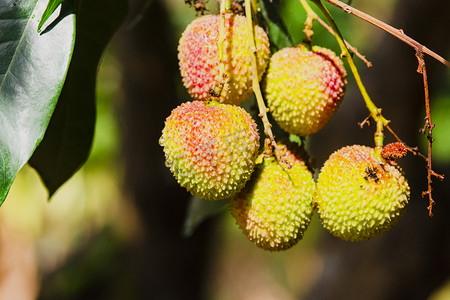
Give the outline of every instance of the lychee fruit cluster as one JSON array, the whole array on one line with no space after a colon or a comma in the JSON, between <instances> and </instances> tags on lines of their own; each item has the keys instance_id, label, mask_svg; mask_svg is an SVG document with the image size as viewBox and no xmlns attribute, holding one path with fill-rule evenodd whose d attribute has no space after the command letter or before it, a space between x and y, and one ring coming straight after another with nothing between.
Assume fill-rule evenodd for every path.
<instances>
[{"instance_id":1,"label":"lychee fruit cluster","mask_svg":"<svg viewBox=\"0 0 450 300\"><path fill-rule=\"evenodd\" d=\"M194 195L209 200L229 199L230 211L237 224L250 241L262 249L273 251L289 249L301 240L316 210L324 227L335 236L347 241L358 241L372 238L392 227L401 217L409 198L409 186L401 170L393 161L406 155L405 145L398 143L390 144L382 150L356 145L345 147L332 154L322 167L316 183L298 147L290 143L279 144L275 149L273 139L267 142L263 152L259 152L260 139L255 121L240 105L252 94L252 54L257 56L257 79L261 80L268 64L263 86L270 112L279 126L289 134L303 137L314 134L323 128L334 115L343 98L346 82L346 72L340 59L333 51L322 47L301 45L282 49L272 56L269 64L270 46L266 32L254 24L256 53L252 53L247 32L247 19L243 16L226 13L200 17L192 22L182 34L178 48L179 64L183 82L193 100L176 107L167 119L159 141L165 155L165 163L181 186Z\"/></svg>"},{"instance_id":2,"label":"lychee fruit cluster","mask_svg":"<svg viewBox=\"0 0 450 300\"><path fill-rule=\"evenodd\" d=\"M221 77L220 68L219 48L220 22L221 15L208 15L200 17L187 26L180 39L178 49L179 64L183 82L192 98L196 100L206 100L211 97L211 93L216 87L220 87L218 98L219 102L239 105L250 97L252 89L251 54L247 33L247 19L243 16L226 13L224 19L223 61L224 71ZM261 79L269 60L270 50L268 36L261 27L254 25L255 42L257 51L257 60L258 78Z\"/></svg>"}]
</instances>

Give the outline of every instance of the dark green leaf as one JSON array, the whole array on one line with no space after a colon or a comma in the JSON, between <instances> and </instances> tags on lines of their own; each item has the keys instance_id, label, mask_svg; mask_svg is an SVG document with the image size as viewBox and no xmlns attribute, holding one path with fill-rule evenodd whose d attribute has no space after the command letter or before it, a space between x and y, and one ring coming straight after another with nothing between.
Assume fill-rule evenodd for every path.
<instances>
[{"instance_id":1,"label":"dark green leaf","mask_svg":"<svg viewBox=\"0 0 450 300\"><path fill-rule=\"evenodd\" d=\"M280 0L261 0L261 11L263 19L266 24L268 34L271 44L273 52L286 47L293 46L293 43L284 22L280 17L280 9L281 5Z\"/></svg>"},{"instance_id":2,"label":"dark green leaf","mask_svg":"<svg viewBox=\"0 0 450 300\"><path fill-rule=\"evenodd\" d=\"M276 23L270 22L269 25L269 34L272 46L276 46L276 50L279 50L284 48L293 46L293 44L290 38L286 33L281 26L277 25Z\"/></svg>"},{"instance_id":3,"label":"dark green leaf","mask_svg":"<svg viewBox=\"0 0 450 300\"><path fill-rule=\"evenodd\" d=\"M56 108L51 120L43 141L39 146L30 160L30 164L38 171L48 190L50 196L84 164L88 157L92 142L95 126L95 93L97 70L103 52L114 33L123 21L127 11L127 0L99 0L95 1L80 1L77 7L77 35L73 57L65 84Z\"/></svg>"},{"instance_id":4,"label":"dark green leaf","mask_svg":"<svg viewBox=\"0 0 450 300\"><path fill-rule=\"evenodd\" d=\"M50 0L43 14L38 26L38 31L40 31L40 30L43 25L49 18L54 12L57 8L64 0Z\"/></svg>"},{"instance_id":5,"label":"dark green leaf","mask_svg":"<svg viewBox=\"0 0 450 300\"><path fill-rule=\"evenodd\" d=\"M73 14L61 15L41 35L37 31L39 20L46 7L46 1L28 0L19 1L3 0L0 4L0 205L4 201L14 179L20 168L26 163L36 147L42 139L62 88L72 53L75 30L75 18Z\"/></svg>"},{"instance_id":6,"label":"dark green leaf","mask_svg":"<svg viewBox=\"0 0 450 300\"><path fill-rule=\"evenodd\" d=\"M211 201L192 196L190 200L188 209L187 213L183 227L182 234L184 237L188 237L192 235L198 225L206 219L223 211L228 204L228 200L223 200Z\"/></svg>"}]
</instances>

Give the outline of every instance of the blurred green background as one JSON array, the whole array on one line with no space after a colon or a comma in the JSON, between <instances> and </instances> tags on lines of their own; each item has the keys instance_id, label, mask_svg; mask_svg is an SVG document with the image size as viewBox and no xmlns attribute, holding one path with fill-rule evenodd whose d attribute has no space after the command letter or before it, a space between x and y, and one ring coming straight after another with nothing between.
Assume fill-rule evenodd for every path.
<instances>
[{"instance_id":1,"label":"blurred green background","mask_svg":"<svg viewBox=\"0 0 450 300\"><path fill-rule=\"evenodd\" d=\"M188 100L177 69L176 46L182 31L196 16L195 11L181 1L170 0L158 1L131 0L128 18L105 53L99 70L97 88L97 123L92 151L87 164L48 201L46 192L36 172L27 165L21 170L0 212L0 299L210 299L214 300L317 299L450 299L450 252L449 183L434 180L435 216L428 218L427 200L420 196L426 185L425 162L419 157L409 157L400 162L412 187L411 201L404 217L392 230L373 240L357 243L344 242L329 236L315 216L302 241L292 249L279 253L268 253L256 247L243 236L225 207L214 207L215 215L204 222L188 237L182 235L190 197L175 181L164 164L163 152L157 141L165 119L178 104ZM422 78L416 72L417 62L412 49L373 26L330 6L331 11L347 40L375 65L369 69L356 58L365 84L374 101L392 121L392 128L411 146L417 145L426 153L426 138L417 131L423 126L424 111ZM352 1L352 5L399 28L448 59L450 55L449 20L449 0L383 0L379 1ZM373 144L373 127L361 129L356 124L369 115L350 74L349 83L342 106L328 126L308 141L318 170L330 153L347 144ZM433 164L436 172L450 174L450 71L444 66L427 57L434 124ZM290 0L279 2L275 1L294 43L302 42L305 16L298 1ZM316 22L313 43L338 50L335 39ZM216 3L208 3L209 13L217 12ZM387 133L387 142L395 140Z\"/></svg>"}]
</instances>

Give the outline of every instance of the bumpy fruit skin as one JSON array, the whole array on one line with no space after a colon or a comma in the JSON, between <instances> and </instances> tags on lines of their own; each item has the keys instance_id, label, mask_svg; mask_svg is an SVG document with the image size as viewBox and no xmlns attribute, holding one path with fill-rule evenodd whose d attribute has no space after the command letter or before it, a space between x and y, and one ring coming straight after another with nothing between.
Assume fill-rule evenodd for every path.
<instances>
[{"instance_id":1,"label":"bumpy fruit skin","mask_svg":"<svg viewBox=\"0 0 450 300\"><path fill-rule=\"evenodd\" d=\"M369 239L391 228L400 218L409 199L409 185L399 168L385 162L380 158L376 156L373 148L357 145L342 148L331 155L322 168L317 181L316 202L318 213L323 225L327 229L335 236L347 241L357 241Z\"/></svg>"},{"instance_id":2,"label":"bumpy fruit skin","mask_svg":"<svg viewBox=\"0 0 450 300\"><path fill-rule=\"evenodd\" d=\"M274 157L266 157L261 153L262 161L258 164L252 178L238 195L229 201L230 210L238 225L249 240L261 248L271 251L277 251L291 248L302 238L303 234L310 222L313 211L313 201L315 185L311 174L300 157L295 155L283 146L287 159L293 168L282 167Z\"/></svg>"},{"instance_id":3,"label":"bumpy fruit skin","mask_svg":"<svg viewBox=\"0 0 450 300\"><path fill-rule=\"evenodd\" d=\"M334 114L342 100L346 83L346 72L341 61L334 52L328 49L316 46L312 47L312 51L308 51L305 46L301 46L285 48L277 52L271 57L265 82L265 90L267 102L272 115L281 128L289 133L301 136L311 135L322 129L328 122Z\"/></svg>"},{"instance_id":4,"label":"bumpy fruit skin","mask_svg":"<svg viewBox=\"0 0 450 300\"><path fill-rule=\"evenodd\" d=\"M241 190L250 178L253 171L259 147L259 137L256 124L250 115L242 108L232 105L221 104L217 102L194 101L184 103L173 110L171 114L166 120L159 142L164 148L166 163L181 186L185 187L190 192L198 197L210 200L216 200L228 198Z\"/></svg>"},{"instance_id":5,"label":"bumpy fruit skin","mask_svg":"<svg viewBox=\"0 0 450 300\"><path fill-rule=\"evenodd\" d=\"M224 81L219 75L220 71L220 65L218 49L220 15L207 15L194 20L184 31L179 41L178 52L179 65L184 85L194 100L210 99L210 89ZM229 76L225 78L225 83L218 101L225 103L238 105L250 97L252 89L251 53L247 37L247 20L244 16L229 14L225 14L225 20L224 61L225 71ZM259 79L261 79L269 60L270 50L268 36L260 26L254 26L254 33L257 50L257 66Z\"/></svg>"}]
</instances>

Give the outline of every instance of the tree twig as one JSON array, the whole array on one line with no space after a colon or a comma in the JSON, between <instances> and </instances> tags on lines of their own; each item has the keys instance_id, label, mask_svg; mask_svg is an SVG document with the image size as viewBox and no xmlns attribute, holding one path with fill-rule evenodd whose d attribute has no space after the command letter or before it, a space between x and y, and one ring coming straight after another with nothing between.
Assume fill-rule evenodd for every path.
<instances>
[{"instance_id":1,"label":"tree twig","mask_svg":"<svg viewBox=\"0 0 450 300\"><path fill-rule=\"evenodd\" d=\"M427 161L427 156L423 155L422 153L418 151L418 147L412 147L408 145L400 139L396 133L391 129L389 125L387 125L385 126L398 142L402 143L406 148L409 151L414 155L417 156L417 155L421 157L426 161Z\"/></svg>"},{"instance_id":2,"label":"tree twig","mask_svg":"<svg viewBox=\"0 0 450 300\"><path fill-rule=\"evenodd\" d=\"M311 8L308 4L306 0L300 0L300 2L304 8L307 13L307 19L305 22L305 29L303 30L305 34L305 38L304 42L311 44L311 38L313 34L312 25L312 20L316 20L326 29L333 35L335 35L334 30L316 14ZM366 59L363 55L358 52L358 50L345 40L344 41L345 45L357 56L368 66L366 67L372 67L372 63Z\"/></svg>"},{"instance_id":3,"label":"tree twig","mask_svg":"<svg viewBox=\"0 0 450 300\"><path fill-rule=\"evenodd\" d=\"M331 15L327 9L320 0L311 0L321 11L325 17L328 23L331 27L335 33L335 36L338 43L342 52L341 55L345 57L347 61L352 72L359 89L372 118L373 118L377 125L377 129L375 133L375 150L378 156L380 155L383 145L383 141L384 137L383 132L383 126L386 126L390 121L383 117L381 113L381 109L377 108L373 102L368 94L366 89L362 81L358 71L348 49L345 44L344 39L338 28Z\"/></svg>"},{"instance_id":4,"label":"tree twig","mask_svg":"<svg viewBox=\"0 0 450 300\"><path fill-rule=\"evenodd\" d=\"M424 127L420 131L420 132L427 135L428 145L427 168L427 176L428 186L427 191L422 192L422 197L428 195L429 203L428 209L430 217L433 216L432 209L435 202L432 198L432 189L431 185L432 181L432 176L438 177L439 179L443 180L444 176L438 174L432 170L432 143L434 140L432 137L432 131L435 126L432 122L431 117L431 113L429 99L429 92L428 88L427 75L423 53L417 50L416 54L419 64L417 72L423 75L424 88L425 96L425 102L426 112L425 123Z\"/></svg>"},{"instance_id":5,"label":"tree twig","mask_svg":"<svg viewBox=\"0 0 450 300\"><path fill-rule=\"evenodd\" d=\"M345 43L348 49L349 49L366 64L369 68L373 66L371 62L366 59L365 56L358 52L357 48L354 47L349 43L345 40L344 41ZM334 33L333 31L322 19L318 18L317 17L317 21L332 34L334 35Z\"/></svg>"},{"instance_id":6,"label":"tree twig","mask_svg":"<svg viewBox=\"0 0 450 300\"><path fill-rule=\"evenodd\" d=\"M445 59L439 55L413 39L404 33L402 29L398 29L391 26L365 13L342 2L338 0L324 0L330 3L337 7L341 8L345 12L354 15L359 18L372 24L389 33L415 49L417 53L417 51L428 55L432 57L448 67L450 67L450 62Z\"/></svg>"},{"instance_id":7,"label":"tree twig","mask_svg":"<svg viewBox=\"0 0 450 300\"><path fill-rule=\"evenodd\" d=\"M254 36L252 16L251 5L250 0L245 0L245 13L247 20L247 24L248 42L250 47L252 63L252 87L254 92L258 107L259 111L259 116L262 120L264 129L264 134L269 138L272 145L277 153L281 156L281 152L275 140L273 133L271 129L272 125L270 123L268 119L267 112L270 110L265 106L260 87L258 75L256 53L257 53Z\"/></svg>"}]
</instances>

